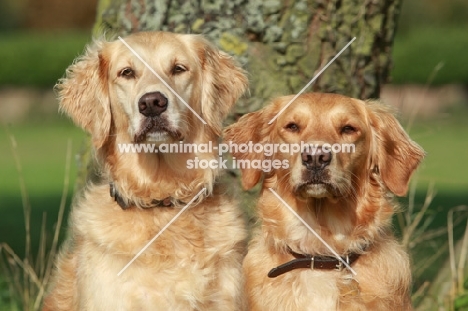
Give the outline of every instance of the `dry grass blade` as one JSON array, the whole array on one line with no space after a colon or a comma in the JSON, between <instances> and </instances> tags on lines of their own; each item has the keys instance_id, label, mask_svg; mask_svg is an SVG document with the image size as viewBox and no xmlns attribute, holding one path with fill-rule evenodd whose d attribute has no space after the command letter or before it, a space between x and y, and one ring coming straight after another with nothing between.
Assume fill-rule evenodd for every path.
<instances>
[{"instance_id":1,"label":"dry grass blade","mask_svg":"<svg viewBox=\"0 0 468 311\"><path fill-rule=\"evenodd\" d=\"M406 126L406 130L409 134L411 128L415 121L418 113L423 104L424 100L427 95L429 88L440 70L444 67L444 62L439 62L433 69L425 85L424 94L420 102L416 103L413 108L410 114L409 119Z\"/></svg>"},{"instance_id":2,"label":"dry grass blade","mask_svg":"<svg viewBox=\"0 0 468 311\"><path fill-rule=\"evenodd\" d=\"M10 246L2 242L1 247L5 252L7 256L7 260L10 264L14 263L20 267L21 267L22 271L27 274L29 280L33 281L33 282L38 288L42 286L41 282L38 277L36 273L29 263L29 261L23 260L21 260L17 254L12 250Z\"/></svg>"},{"instance_id":3,"label":"dry grass blade","mask_svg":"<svg viewBox=\"0 0 468 311\"><path fill-rule=\"evenodd\" d=\"M417 276L419 276L423 275L427 268L428 268L440 257L446 253L448 246L446 245L442 245L444 246L439 247L435 253L430 256L424 261L421 262L413 267L413 274Z\"/></svg>"},{"instance_id":4,"label":"dry grass blade","mask_svg":"<svg viewBox=\"0 0 468 311\"><path fill-rule=\"evenodd\" d=\"M446 228L442 227L438 229L430 229L427 233L423 230L428 227L425 225L426 226L422 226L422 228L418 229L418 233L414 239L411 239L411 241L408 246L412 249L416 246L422 243L426 242L430 242L437 238L442 236L446 234ZM432 217L431 220L433 219Z\"/></svg>"},{"instance_id":5,"label":"dry grass blade","mask_svg":"<svg viewBox=\"0 0 468 311\"><path fill-rule=\"evenodd\" d=\"M427 282L428 281L424 282L412 296L412 299L415 300L416 300L424 296L430 284L431 283Z\"/></svg>"},{"instance_id":6,"label":"dry grass blade","mask_svg":"<svg viewBox=\"0 0 468 311\"><path fill-rule=\"evenodd\" d=\"M433 183L431 183L428 188L423 206L412 220L412 215L414 211L414 204L409 206L408 210L407 220L402 229L403 235L402 244L405 248L409 248L410 246L411 239L415 239L415 233L422 220L434 198L436 194ZM414 194L411 195L414 196Z\"/></svg>"},{"instance_id":7,"label":"dry grass blade","mask_svg":"<svg viewBox=\"0 0 468 311\"><path fill-rule=\"evenodd\" d=\"M49 281L52 271L54 259L57 252L58 246L58 242L63 219L63 217L66 205L66 201L68 194L69 185L70 177L71 155L72 145L70 139L67 144L66 162L62 194L61 199L57 220L57 224L55 230L51 248L49 254L45 271L43 275L43 282L35 301L34 306L34 311L38 308L43 299L45 294L44 290Z\"/></svg>"},{"instance_id":8,"label":"dry grass blade","mask_svg":"<svg viewBox=\"0 0 468 311\"><path fill-rule=\"evenodd\" d=\"M57 252L59 237L63 219L69 187L72 145L69 139L67 146L65 174L64 179L62 195L57 222L51 247L47 252L46 218L44 214L41 227L41 233L38 252L36 258L31 253L31 242L30 219L31 208L23 176L21 163L17 150L17 145L14 136L9 133L8 128L4 127L10 140L11 149L19 177L21 194L24 215L26 236L26 241L25 254L23 260L18 256L10 246L5 243L0 243L0 268L6 272L6 277L9 282L9 286L10 292L22 310L39 310L41 304L43 299L46 287L51 275L54 259Z\"/></svg>"},{"instance_id":9,"label":"dry grass blade","mask_svg":"<svg viewBox=\"0 0 468 311\"><path fill-rule=\"evenodd\" d=\"M37 259L35 265L35 271L37 271L39 275L43 275L45 268L45 263L43 259L46 257L47 246L46 231L46 213L43 213L43 217L42 218L40 236L39 247L38 252L36 257Z\"/></svg>"},{"instance_id":10,"label":"dry grass blade","mask_svg":"<svg viewBox=\"0 0 468 311\"><path fill-rule=\"evenodd\" d=\"M25 222L25 235L26 239L25 244L25 248L24 265L29 266L30 253L31 247L30 219L31 208L27 191L24 179L22 167L19 155L18 156L17 145L15 137L9 132L8 127L5 126L5 130L10 140L10 147L13 157L18 175L20 187L21 197L23 209L23 213ZM22 297L22 301L27 305L29 305L29 299L30 295L29 288L28 284L25 284L24 287L24 291L21 293ZM27 283L28 277L26 270L23 270L23 279Z\"/></svg>"},{"instance_id":11,"label":"dry grass blade","mask_svg":"<svg viewBox=\"0 0 468 311\"><path fill-rule=\"evenodd\" d=\"M468 220L467 222L464 236L460 250L460 255L458 268L457 269L455 251L454 232L453 234L454 226L453 215L457 212L464 212L468 211L468 206L458 206L451 209L448 213L447 225L449 244L450 266L452 277L452 288L450 297L452 302L454 301L456 297L464 292L464 288L463 284L464 280L464 268L466 260L468 244Z\"/></svg>"},{"instance_id":12,"label":"dry grass blade","mask_svg":"<svg viewBox=\"0 0 468 311\"><path fill-rule=\"evenodd\" d=\"M464 281L465 270L468 251L468 221L467 221L461 249L460 254L458 269L458 285L459 293L463 292L464 290L464 284L463 279ZM467 208L465 205L465 210L467 210Z\"/></svg>"}]
</instances>

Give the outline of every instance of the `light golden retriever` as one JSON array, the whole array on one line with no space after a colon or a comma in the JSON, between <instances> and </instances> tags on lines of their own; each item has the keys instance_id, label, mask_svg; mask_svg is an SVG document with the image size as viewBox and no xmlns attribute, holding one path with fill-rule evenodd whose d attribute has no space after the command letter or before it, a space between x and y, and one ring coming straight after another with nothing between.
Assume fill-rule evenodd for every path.
<instances>
[{"instance_id":1,"label":"light golden retriever","mask_svg":"<svg viewBox=\"0 0 468 311\"><path fill-rule=\"evenodd\" d=\"M311 93L299 96L273 123L267 124L294 97L288 96L279 98L262 110L246 115L225 130L225 140L240 144L251 141L255 144L283 144L290 145L304 143L298 153L278 152L269 157L259 153L234 152L235 160L277 160L277 167L268 172L243 166L242 182L245 189L252 188L263 177L263 185L258 205L258 211L261 224L254 236L243 264L246 281L246 294L251 311L342 310L411 310L410 295L411 275L408 257L391 232L391 218L397 207L392 194L400 196L406 194L410 177L424 156L423 150L409 138L387 107L378 102L365 102L339 95ZM357 274L353 274L280 200L275 193L287 203ZM354 144L354 152L339 152L339 147Z\"/></svg>"},{"instance_id":2,"label":"light golden retriever","mask_svg":"<svg viewBox=\"0 0 468 311\"><path fill-rule=\"evenodd\" d=\"M174 34L162 32L146 32L129 35L122 41L97 40L67 71L66 76L58 85L61 109L90 134L102 172L103 183L89 185L74 207L70 219L71 235L58 257L51 289L44 303L44 310L113 310L242 310L242 262L246 233L242 213L230 199L224 195L215 181L219 169L187 169L186 161L195 157L202 159L218 159L217 153L122 153L118 145L136 143L180 143L205 144L211 141L216 146L225 116L247 87L248 82L244 71L236 65L232 58L218 50L200 36ZM205 192L164 231L126 270L118 274L134 256L203 188ZM150 69L123 43L125 42L149 65ZM205 126L194 111L205 121ZM183 99L193 111L183 104Z\"/></svg>"}]
</instances>

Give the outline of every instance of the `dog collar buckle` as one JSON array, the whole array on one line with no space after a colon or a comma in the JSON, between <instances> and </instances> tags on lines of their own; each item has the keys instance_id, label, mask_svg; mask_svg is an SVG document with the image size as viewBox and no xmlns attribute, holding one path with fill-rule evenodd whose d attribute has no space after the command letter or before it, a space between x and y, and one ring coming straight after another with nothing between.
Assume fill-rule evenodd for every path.
<instances>
[{"instance_id":1,"label":"dog collar buckle","mask_svg":"<svg viewBox=\"0 0 468 311\"><path fill-rule=\"evenodd\" d=\"M334 270L337 271L342 271L345 266L343 263L343 261L339 260L338 259L338 263L336 265ZM345 260L348 265L350 264L349 257L348 253L345 258L341 258Z\"/></svg>"}]
</instances>

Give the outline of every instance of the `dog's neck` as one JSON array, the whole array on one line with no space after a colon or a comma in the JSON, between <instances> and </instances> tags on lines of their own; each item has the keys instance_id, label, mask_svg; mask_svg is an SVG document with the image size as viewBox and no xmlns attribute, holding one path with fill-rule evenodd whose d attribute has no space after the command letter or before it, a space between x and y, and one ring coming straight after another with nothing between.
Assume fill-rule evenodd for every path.
<instances>
[{"instance_id":1,"label":"dog's neck","mask_svg":"<svg viewBox=\"0 0 468 311\"><path fill-rule=\"evenodd\" d=\"M129 152L123 153L119 150L118 145L126 142L118 142L114 139L99 151L99 157L104 165L104 171L107 176L107 182L114 184L116 199L120 206L135 205L143 208L162 205L170 199L172 205L177 205L181 202L188 202L202 189L206 187L206 196L212 192L215 178L218 174L218 170L204 170L200 168L187 169L186 165L189 160L199 157L214 158L213 154L175 153L133 153ZM205 195L201 195L201 200Z\"/></svg>"},{"instance_id":2,"label":"dog's neck","mask_svg":"<svg viewBox=\"0 0 468 311\"><path fill-rule=\"evenodd\" d=\"M352 252L359 252L373 243L379 232L389 230L391 216L393 212L393 205L383 196L362 196L371 199L343 198L299 198L289 191L277 190L278 195L318 234L339 254L346 254ZM297 253L330 255L328 248L321 242L315 236L293 213L268 190L263 190L261 199L259 201L259 212L263 221L262 229L265 233L269 244L274 252L286 253L289 247Z\"/></svg>"},{"instance_id":3,"label":"dog's neck","mask_svg":"<svg viewBox=\"0 0 468 311\"><path fill-rule=\"evenodd\" d=\"M186 203L175 199L171 197L164 198L163 200L152 199L150 202L146 202L139 200L136 202L132 201L128 198L122 196L114 182L110 182L109 187L110 195L121 208L125 210L138 205L140 207L145 209L150 208L165 208L163 207L169 208L177 206L186 205Z\"/></svg>"}]
</instances>

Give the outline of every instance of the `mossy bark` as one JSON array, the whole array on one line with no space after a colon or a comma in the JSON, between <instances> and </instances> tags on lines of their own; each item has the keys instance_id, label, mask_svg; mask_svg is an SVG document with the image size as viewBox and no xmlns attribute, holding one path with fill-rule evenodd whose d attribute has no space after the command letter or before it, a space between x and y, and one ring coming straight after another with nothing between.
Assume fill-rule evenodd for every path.
<instances>
[{"instance_id":1,"label":"mossy bark","mask_svg":"<svg viewBox=\"0 0 468 311\"><path fill-rule=\"evenodd\" d=\"M95 32L108 31L122 35L145 30L161 30L184 33L203 34L221 49L235 56L249 72L251 86L249 97L238 103L234 113L241 114L258 109L267 104L272 97L296 93L343 47L355 36L356 40L306 91L335 92L358 98L378 98L381 84L388 81L391 64L391 50L401 4L401 0L382 0L378 1L356 0L291 0L287 1L273 0L260 1L230 0L200 0L196 1L174 0L100 0Z\"/></svg>"}]
</instances>

